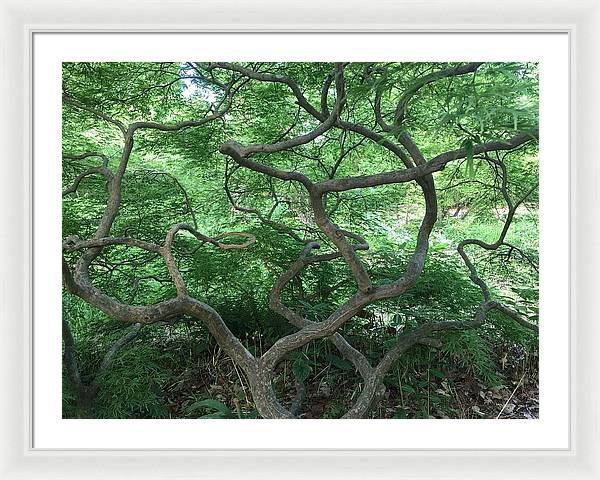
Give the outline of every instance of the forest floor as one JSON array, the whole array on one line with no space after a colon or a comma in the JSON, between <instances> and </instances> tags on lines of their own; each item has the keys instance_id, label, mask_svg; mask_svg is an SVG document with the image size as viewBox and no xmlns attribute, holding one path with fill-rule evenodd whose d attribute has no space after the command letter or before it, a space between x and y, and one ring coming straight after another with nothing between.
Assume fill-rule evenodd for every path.
<instances>
[{"instance_id":1,"label":"forest floor","mask_svg":"<svg viewBox=\"0 0 600 480\"><path fill-rule=\"evenodd\" d=\"M428 370L411 372L415 387L395 380L387 383L386 393L380 405L372 414L372 418L383 418L528 419L539 418L539 375L537 354L524 355L521 349L497 347L493 357L498 359L498 367L501 380L500 384L490 387L465 368L454 365L446 365L444 377L430 374ZM245 418L257 418L252 402L249 388L242 373L219 348L195 356L195 367L175 372L171 380L165 387L164 394L172 418L194 418L205 412L191 411L189 406L200 399L214 399L228 406L234 417ZM309 379L300 418L339 418L347 409L360 388L353 373L330 369L319 374L317 379ZM275 380L276 388L288 406L295 393L292 375L280 373Z\"/></svg>"}]
</instances>

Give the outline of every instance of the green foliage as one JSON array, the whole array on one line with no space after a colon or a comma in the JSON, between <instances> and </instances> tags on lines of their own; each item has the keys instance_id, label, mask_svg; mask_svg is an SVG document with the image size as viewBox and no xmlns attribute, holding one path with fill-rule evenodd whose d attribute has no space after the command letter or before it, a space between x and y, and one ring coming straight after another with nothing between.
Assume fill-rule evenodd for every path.
<instances>
[{"instance_id":1,"label":"green foliage","mask_svg":"<svg viewBox=\"0 0 600 480\"><path fill-rule=\"evenodd\" d=\"M99 383L100 387L97 403L97 414L99 418L167 418L169 414L162 395L163 389L170 376L170 372L161 365L162 355L154 348L144 345L138 345L123 352L107 374L103 375Z\"/></svg>"},{"instance_id":2,"label":"green foliage","mask_svg":"<svg viewBox=\"0 0 600 480\"><path fill-rule=\"evenodd\" d=\"M501 379L497 372L497 366L493 360L491 347L486 339L481 337L479 332L467 331L459 333L450 333L445 336L442 351L446 354L452 356L454 360L460 362L464 368L472 373L490 387L501 385Z\"/></svg>"},{"instance_id":3,"label":"green foliage","mask_svg":"<svg viewBox=\"0 0 600 480\"><path fill-rule=\"evenodd\" d=\"M202 399L185 406L184 410L186 414L194 414L195 416L201 413L197 418L235 418L235 416L224 403L213 399ZM207 411L210 413L201 414L205 412Z\"/></svg>"},{"instance_id":4,"label":"green foliage","mask_svg":"<svg viewBox=\"0 0 600 480\"><path fill-rule=\"evenodd\" d=\"M300 357L294 361L292 368L293 374L294 372L295 377L302 381L306 380L312 372L312 368L308 362Z\"/></svg>"},{"instance_id":5,"label":"green foliage","mask_svg":"<svg viewBox=\"0 0 600 480\"><path fill-rule=\"evenodd\" d=\"M174 132L140 131L124 177L120 209L110 233L162 244L170 225L184 221L209 237L238 230L256 235L256 243L243 250L223 250L181 233L175 238L173 253L190 295L212 306L252 354L261 355L279 338L297 330L269 308L267 296L277 278L295 261L304 246L287 233L320 241L322 254L336 248L316 227L307 193L296 182L282 182L234 165L219 153L219 146L230 137L243 144L269 142L306 133L319 123L300 107L286 84L251 81L243 84L224 120ZM475 152L475 144L538 128L538 66L530 63L486 63L475 74L442 79L424 86L407 106L402 126L381 134L390 141L406 129L428 160L444 151L465 148L467 157L434 174L440 215L431 236L427 260L420 278L400 297L372 304L344 325L340 332L375 365L402 335L427 322L471 319L483 298L455 249L465 237L495 242L508 212L499 190L497 167ZM204 327L182 317L174 324L145 327L137 340L118 353L111 368L98 381L97 415L101 418L251 418L257 416L245 379L222 353ZM499 367L498 351L508 345L534 354L538 338L499 312L490 312L485 329L433 335L442 343L439 349L418 345L399 358L385 382L391 394L389 407L372 415L399 418L427 418L436 409L452 417L459 416L453 397L431 389L433 381L451 386L466 374L489 387L500 387L507 379ZM127 124L139 120L170 123L199 118L225 98L209 79L197 76L187 63L97 63L77 62L63 64L64 93ZM392 284L404 275L425 210L420 187L413 182L327 194L326 209L337 226L364 235L371 248L359 254L375 284ZM538 151L534 144L501 157L509 173L508 193L515 202L531 192L516 214L506 239L514 248L503 247L493 253L470 247L468 252L495 297L532 320L538 321ZM273 155L255 154L252 160L286 170L303 172L314 181L385 172L403 167L391 152L355 133L334 128L312 142ZM323 404L321 410L305 414L338 419L363 388L354 367L328 341L319 339L288 355L274 382L281 401L289 405L295 378L311 384L308 394ZM110 296L128 304L148 305L173 297L176 292L162 257L136 248L114 245L103 249L90 268L93 283ZM345 69L347 106L342 119L371 127L376 91L381 91L381 111L390 123L396 105L420 77L457 64L407 63L349 64ZM310 265L285 288L282 301L310 321L323 321L357 290L345 262L339 260ZM83 378L93 378L107 349L126 329L68 293L63 294L63 310L71 324ZM63 111L63 153L98 151L109 157L108 167L114 172L121 158L121 133L89 112L64 106ZM63 237L93 238L107 200L107 182L102 175L90 175L63 202ZM247 63L248 68L293 78L312 105L320 105L322 81L332 70L332 63ZM97 157L63 161L63 190L85 171L102 163ZM64 372L63 416L76 417L75 396ZM226 174L231 195L238 208L234 208L223 188ZM75 269L77 254L65 254L67 265ZM226 83L230 77L217 71L215 80ZM331 110L335 96L333 86L327 100Z\"/></svg>"}]
</instances>

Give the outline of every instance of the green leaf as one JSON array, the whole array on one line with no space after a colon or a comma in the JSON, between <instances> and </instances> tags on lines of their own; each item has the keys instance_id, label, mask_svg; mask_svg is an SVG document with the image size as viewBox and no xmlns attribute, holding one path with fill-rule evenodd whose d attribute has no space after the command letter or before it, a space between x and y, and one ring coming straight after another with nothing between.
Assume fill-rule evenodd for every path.
<instances>
[{"instance_id":1,"label":"green leaf","mask_svg":"<svg viewBox=\"0 0 600 480\"><path fill-rule=\"evenodd\" d=\"M415 394L416 392L416 391L412 386L408 385L402 385L401 389L405 392L411 394Z\"/></svg>"},{"instance_id":2,"label":"green leaf","mask_svg":"<svg viewBox=\"0 0 600 480\"><path fill-rule=\"evenodd\" d=\"M295 376L301 381L305 380L309 377L312 372L312 368L306 360L298 358L293 364L292 367L292 371Z\"/></svg>"},{"instance_id":3,"label":"green leaf","mask_svg":"<svg viewBox=\"0 0 600 480\"><path fill-rule=\"evenodd\" d=\"M474 156L474 145L472 139L467 139L463 141L463 148L465 148L467 156L466 157L466 162L467 176L471 179L473 179L475 175L473 156Z\"/></svg>"},{"instance_id":4,"label":"green leaf","mask_svg":"<svg viewBox=\"0 0 600 480\"><path fill-rule=\"evenodd\" d=\"M395 412L394 418L402 419L407 418L406 412L405 412L404 408L399 408L396 413Z\"/></svg>"},{"instance_id":5,"label":"green leaf","mask_svg":"<svg viewBox=\"0 0 600 480\"><path fill-rule=\"evenodd\" d=\"M228 407L224 403L214 399L206 399L197 401L185 408L188 413L192 413L199 410L210 409L217 411L210 414L205 415L200 418L233 418L234 416Z\"/></svg>"},{"instance_id":6,"label":"green leaf","mask_svg":"<svg viewBox=\"0 0 600 480\"><path fill-rule=\"evenodd\" d=\"M198 342L194 344L192 348L193 348L194 353L198 355L203 353L204 352L208 349L208 342L204 341L198 341Z\"/></svg>"},{"instance_id":7,"label":"green leaf","mask_svg":"<svg viewBox=\"0 0 600 480\"><path fill-rule=\"evenodd\" d=\"M327 354L327 360L333 365L343 370L353 370L354 368L352 364L352 363L333 354L329 354L328 356Z\"/></svg>"}]
</instances>

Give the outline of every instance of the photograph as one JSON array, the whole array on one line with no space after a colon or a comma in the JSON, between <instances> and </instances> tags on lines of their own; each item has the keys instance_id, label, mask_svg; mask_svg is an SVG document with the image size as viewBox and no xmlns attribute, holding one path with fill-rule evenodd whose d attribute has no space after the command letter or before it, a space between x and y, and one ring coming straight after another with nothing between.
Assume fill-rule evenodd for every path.
<instances>
[{"instance_id":1,"label":"photograph","mask_svg":"<svg viewBox=\"0 0 600 480\"><path fill-rule=\"evenodd\" d=\"M600 476L598 274L600 266L598 207L599 95L600 2L556 0L541 8L539 0L493 0L476 5L464 0L301 2L83 0L79 9L67 0L0 0L0 85L3 157L0 306L3 329L0 368L6 395L1 395L0 478L8 480L202 479L292 480L435 479L454 480L559 479L596 480Z\"/></svg>"},{"instance_id":2,"label":"photograph","mask_svg":"<svg viewBox=\"0 0 600 480\"><path fill-rule=\"evenodd\" d=\"M539 62L418 61L347 62L207 61L63 61L62 68L62 419L384 419L393 422L407 419L540 420L539 369L539 313L539 186Z\"/></svg>"}]
</instances>

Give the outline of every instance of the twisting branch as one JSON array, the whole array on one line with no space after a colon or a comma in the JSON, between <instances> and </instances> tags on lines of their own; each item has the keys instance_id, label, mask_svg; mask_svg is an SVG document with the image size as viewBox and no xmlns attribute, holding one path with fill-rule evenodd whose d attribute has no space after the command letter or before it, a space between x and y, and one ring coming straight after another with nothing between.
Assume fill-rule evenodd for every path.
<instances>
[{"instance_id":1,"label":"twisting branch","mask_svg":"<svg viewBox=\"0 0 600 480\"><path fill-rule=\"evenodd\" d=\"M211 71L216 68L221 69L228 70L239 73L248 78L253 80L257 80L265 82L279 83L287 85L293 93L301 107L316 117L320 117L320 112L311 105L303 94L298 86L291 78L268 73L260 73L246 68L238 64L223 62L216 62L208 65L206 70Z\"/></svg>"},{"instance_id":2,"label":"twisting branch","mask_svg":"<svg viewBox=\"0 0 600 480\"><path fill-rule=\"evenodd\" d=\"M365 188L396 183L405 183L435 172L443 170L448 163L468 156L467 148L461 148L438 155L424 164L402 170L391 171L377 174L335 179L325 181L314 184L314 188L320 191L345 191L360 188ZM521 133L508 140L496 140L474 145L472 154L476 155L486 152L514 150L530 142L537 140L539 131L535 130L531 132ZM344 121L339 125L344 127Z\"/></svg>"},{"instance_id":3,"label":"twisting branch","mask_svg":"<svg viewBox=\"0 0 600 480\"><path fill-rule=\"evenodd\" d=\"M281 233L283 233L289 236L298 242L302 244L307 242L291 228L279 222L274 221L268 216L262 214L259 209L247 207L239 204L234 198L229 187L231 176L227 169L225 171L224 188L227 198L232 207L236 210L245 213L253 214L261 223L270 227Z\"/></svg>"},{"instance_id":4,"label":"twisting branch","mask_svg":"<svg viewBox=\"0 0 600 480\"><path fill-rule=\"evenodd\" d=\"M64 197L68 195L77 191L82 180L87 177L94 174L100 174L104 176L109 183L112 181L113 177L112 173L107 168L103 167L95 167L87 170L81 173L76 177L71 186L66 189L62 192L62 196Z\"/></svg>"},{"instance_id":5,"label":"twisting branch","mask_svg":"<svg viewBox=\"0 0 600 480\"><path fill-rule=\"evenodd\" d=\"M94 174L99 174L103 175L108 183L110 189L110 184L114 177L113 173L108 168L109 158L104 154L97 152L85 152L81 154L63 154L63 159L71 161L77 161L92 157L98 157L102 159L102 165L99 167L93 167L88 169L81 173L75 178L70 187L69 187L62 192L63 197L76 192L82 180L87 177Z\"/></svg>"},{"instance_id":6,"label":"twisting branch","mask_svg":"<svg viewBox=\"0 0 600 480\"><path fill-rule=\"evenodd\" d=\"M501 183L500 190L505 201L508 207L508 212L498 239L493 243L487 243L477 239L466 239L461 241L458 245L457 249L463 261L469 270L471 281L479 287L482 292L485 301L490 307L499 310L515 320L520 324L531 330L537 331L539 327L520 318L516 312L496 301L492 302L489 288L484 280L479 277L477 270L473 263L465 251L465 247L469 245L475 245L486 250L491 251L497 250L500 246L505 244L505 239L517 209L521 203L525 201L534 190L537 189L537 184L533 187L523 196L517 202L513 203L508 192L508 172L506 166L502 161L493 159L492 157L486 156L486 160L495 164L500 170Z\"/></svg>"},{"instance_id":7,"label":"twisting branch","mask_svg":"<svg viewBox=\"0 0 600 480\"><path fill-rule=\"evenodd\" d=\"M299 257L278 279L273 286L269 294L269 305L272 310L280 314L293 325L300 328L308 326L315 325L315 323L303 317L293 310L282 303L281 298L282 292L285 286L303 270L306 266L310 264L328 261L341 257L341 253L335 252L329 254L311 255L312 250L320 248L320 245L316 242L309 242L303 250ZM372 369L367 359L359 352L352 347L339 333L336 333L330 338L342 355L353 364L359 373L365 378L369 375ZM354 249L367 249L368 245L365 243L354 245Z\"/></svg>"},{"instance_id":8,"label":"twisting branch","mask_svg":"<svg viewBox=\"0 0 600 480\"><path fill-rule=\"evenodd\" d=\"M540 331L538 325L529 322L523 319L519 314L519 313L507 306L499 302L493 301L489 303L491 307L503 313L525 328L536 332Z\"/></svg>"},{"instance_id":9,"label":"twisting branch","mask_svg":"<svg viewBox=\"0 0 600 480\"><path fill-rule=\"evenodd\" d=\"M523 327L535 330L536 326L520 318L517 312L492 299L489 289L464 250L469 245L476 245L487 250L495 250L505 243L505 238L517 208L530 192L514 205L508 194L507 172L503 162L490 160L501 178L500 190L510 210L498 240L490 245L474 238L459 242L458 251L471 274L471 280L482 290L483 300L472 318L464 321L443 321L427 322L399 336L395 345L385 353L375 367L337 331L369 304L401 295L416 283L423 270L431 233L437 218L437 197L433 173L443 170L448 163L488 152L511 151L537 139L538 131L520 133L510 139L493 140L442 153L428 160L402 125L410 100L425 86L435 81L476 71L482 63L471 63L427 74L417 79L401 95L396 107L393 126L388 125L381 110L382 87L377 88L374 107L376 120L375 129L393 133L392 139L349 119L354 119L354 105L348 105L346 95L345 64L337 63L322 84L319 110L311 104L296 82L289 77L252 70L238 64L220 62L206 65L196 62L188 64L202 82L208 82L222 90L222 99L217 108L199 119L169 124L141 121L126 125L76 100L65 96L65 102L118 127L123 134L124 142L118 166L108 182L108 202L95 234L88 241L72 237L63 242L63 252L81 252L73 273L63 256L63 278L66 289L118 321L141 325L188 315L204 323L220 346L247 375L257 409L264 418L295 418L300 408L303 386L299 384L297 398L290 409L284 408L276 397L272 382L275 368L288 353L318 339L328 338L361 375L364 384L361 393L344 418L363 417L377 402L384 391L383 380L393 363L412 346L419 344L434 346L440 344L436 334L443 331L475 328L483 324L489 311L495 309L507 315ZM287 86L302 109L319 122L307 133L288 138L299 118L299 109L292 125L275 142L246 145L230 140L220 146L220 152L231 158L237 165L279 180L299 182L307 191L315 222L321 233L335 245L335 250L327 253L312 254L320 245L314 241L305 241L291 229L270 219L278 202L266 217L258 209L238 205L229 188L230 172L226 170L225 189L229 201L236 210L255 215L263 223L291 236L305 245L297 260L278 278L268 296L269 307L299 329L275 341L260 358L255 358L232 332L214 309L190 296L173 254L174 239L179 232L186 231L202 244L209 243L221 249L243 249L255 242L255 237L248 233L227 232L211 237L199 233L195 225L177 223L168 229L162 246L129 237L112 237L110 232L120 207L122 181L134 146L134 137L138 129L152 129L167 133L201 126L217 119L225 120L225 114L233 103L234 94L248 81L279 83ZM425 203L425 210L417 236L416 246L407 262L402 276L390 283L378 284L372 280L359 254L370 247L362 236L337 225L325 208L327 193L413 181L420 185ZM177 291L176 297L151 305L131 306L112 298L93 285L89 276L90 265L107 245L121 245L140 248L162 256ZM309 265L339 259L344 260L356 284L356 292L324 320L314 323L282 302L282 291ZM285 151L302 154L294 149L316 140L331 131L340 131L340 153L326 180L315 182L302 172L277 168L263 163L264 155ZM336 172L347 153L368 140L374 142L396 157L405 168L375 174L336 178ZM348 131L362 138L354 147L344 148ZM83 178L93 173L105 173L98 170L83 172L69 189L75 191ZM66 334L65 363L74 365L74 356L67 354L67 346L74 343ZM223 239L232 235L247 239L239 244L225 243ZM329 111L331 85L335 85L335 103ZM363 71L364 82L374 72L370 66ZM227 75L232 76L228 84L220 80ZM318 156L317 161L322 168L325 163ZM104 358L109 365L112 356Z\"/></svg>"},{"instance_id":10,"label":"twisting branch","mask_svg":"<svg viewBox=\"0 0 600 480\"><path fill-rule=\"evenodd\" d=\"M257 164L245 163L241 157L251 152L244 152L240 145L235 153L229 144L220 150L231 156L238 164L283 180L297 180L308 189L317 224L336 246L350 268L358 284L359 291L327 319L317 325L304 321L301 330L277 341L261 358L263 368L272 369L285 354L313 340L333 335L338 328L366 305L375 301L399 295L414 283L421 273L428 247L428 239L437 217L437 203L432 173L440 170L451 161L466 157L469 153L466 148L447 152L427 161L407 132L398 130L397 139L408 152L411 158L407 157L402 150L390 141L382 141L381 136L361 126L337 120L336 127L353 131L382 144L402 160L407 169L373 175L323 181L316 184L294 172L284 172ZM326 192L346 190L395 183L406 182L416 180L423 190L426 202L426 212L417 239L417 246L408 265L404 276L391 285L373 286L353 247L345 240L349 233L340 229L329 219L323 208L322 197ZM374 373L366 367L364 377L370 388L365 389L369 398L360 400L360 406L348 413L350 417L358 413L363 414L365 408L371 406L376 392L380 391L383 377L395 359L414 344L436 342L428 336L433 332L449 329L473 328L485 322L485 313L496 306L486 297L475 318L467 322L440 322L428 324L406 336L384 357ZM308 260L308 252L317 245L309 243L300 258L277 282L269 297L271 308L299 326L303 323L298 315L278 300L282 287L293 278ZM520 134L510 140L492 141L474 146L473 150L475 154L501 150L511 150L534 139L538 135L534 132ZM437 79L474 71L480 64L471 64L425 77L403 96L399 111L402 116L406 104L421 87ZM287 145L254 146L255 150L263 152L277 151L293 146L293 142Z\"/></svg>"},{"instance_id":11,"label":"twisting branch","mask_svg":"<svg viewBox=\"0 0 600 480\"><path fill-rule=\"evenodd\" d=\"M338 93L336 101L336 106L329 116L323 122L310 132L290 139L271 144L259 144L249 145L244 147L234 142L229 142L225 145L236 148L240 157L245 158L257 153L275 153L285 150L289 150L295 147L306 144L328 131L335 123L341 111L345 99L343 73L343 67L339 64L336 69L336 86ZM227 152L222 150L222 154Z\"/></svg>"},{"instance_id":12,"label":"twisting branch","mask_svg":"<svg viewBox=\"0 0 600 480\"><path fill-rule=\"evenodd\" d=\"M76 161L81 160L92 157L98 157L102 159L102 164L104 167L108 167L109 157L104 154L97 152L85 152L80 154L64 154L63 152L62 158L66 160L72 161Z\"/></svg>"},{"instance_id":13,"label":"twisting branch","mask_svg":"<svg viewBox=\"0 0 600 480\"><path fill-rule=\"evenodd\" d=\"M126 133L126 128L124 124L120 121L109 116L97 109L89 106L65 94L63 94L62 98L64 103L75 107L81 110L86 111L92 114L97 117L102 119L111 124L115 126L124 134Z\"/></svg>"},{"instance_id":14,"label":"twisting branch","mask_svg":"<svg viewBox=\"0 0 600 480\"><path fill-rule=\"evenodd\" d=\"M484 63L481 62L474 62L447 69L434 72L417 79L401 96L395 111L394 119L394 123L397 127L402 124L405 114L407 106L410 101L420 89L429 84L444 78L462 75L474 72Z\"/></svg>"},{"instance_id":15,"label":"twisting branch","mask_svg":"<svg viewBox=\"0 0 600 480\"><path fill-rule=\"evenodd\" d=\"M486 317L486 313L490 310L491 306L486 302L480 306L472 320L460 322L452 321L444 321L427 323L410 332L403 335L398 339L396 343L383 357L366 383L354 405L350 408L343 418L362 418L377 402L378 391L382 386L385 376L395 361L402 355L415 345L423 342L428 343L430 342L429 336L434 333L443 331L454 330L464 330L478 327L484 324Z\"/></svg>"},{"instance_id":16,"label":"twisting branch","mask_svg":"<svg viewBox=\"0 0 600 480\"><path fill-rule=\"evenodd\" d=\"M98 376L103 375L109 369L112 364L117 353L126 345L134 340L138 335L143 326L141 323L136 323L130 331L123 336L116 340L111 346L105 355L101 364L98 372Z\"/></svg>"},{"instance_id":17,"label":"twisting branch","mask_svg":"<svg viewBox=\"0 0 600 480\"><path fill-rule=\"evenodd\" d=\"M132 247L136 247L153 253L162 254L162 248L158 245L145 241L129 237L106 237L89 240L81 240L75 236L67 238L63 243L63 251L72 252L80 250L86 250L92 248L102 247L110 245L124 245Z\"/></svg>"},{"instance_id":18,"label":"twisting branch","mask_svg":"<svg viewBox=\"0 0 600 480\"><path fill-rule=\"evenodd\" d=\"M503 242L502 245L508 247L508 252L506 255L506 259L507 263L510 258L513 251L518 253L530 266L535 272L539 272L539 267L536 261L528 254L520 248L512 244L507 242Z\"/></svg>"},{"instance_id":19,"label":"twisting branch","mask_svg":"<svg viewBox=\"0 0 600 480\"><path fill-rule=\"evenodd\" d=\"M186 190L178 179L170 173L156 170L152 170L147 172L143 172L145 177L146 175L155 177L158 176L164 176L168 178L173 181L178 188L183 194L187 209L192 219L195 228L197 229L198 225L195 213L189 196Z\"/></svg>"},{"instance_id":20,"label":"twisting branch","mask_svg":"<svg viewBox=\"0 0 600 480\"><path fill-rule=\"evenodd\" d=\"M190 315L205 323L219 345L250 375L256 370L256 360L226 326L219 314L209 306L186 295L182 280L178 288L180 295L176 298L163 301L152 305L138 306L127 305L109 296L93 285L89 276L89 268L92 262L101 252L103 246L111 244L122 244L140 247L156 253L160 252L169 264L172 277L180 277L169 247L173 235L180 229L186 229L200 240L215 244L221 248L242 248L253 241L254 236L246 236L250 239L243 244L234 246L220 242L221 239L232 234L223 234L218 238L205 237L190 227L176 226L167 236L165 246L161 247L137 240L122 238L116 240L110 237L109 233L119 210L121 199L121 185L134 144L134 136L138 129L148 128L163 131L176 131L184 128L200 126L223 116L231 105L234 91L232 83L226 90L227 105L220 112L211 114L200 120L180 122L175 124L160 124L153 122L136 122L127 126L86 105L64 96L64 102L86 110L104 120L119 127L125 138L120 160L112 181L109 185L109 194L107 204L95 234L83 250L73 273L63 256L63 278L65 286L70 293L76 295L114 319L122 322L147 324L163 321L186 314ZM74 248L82 243L76 243L70 247L67 241L66 248Z\"/></svg>"}]
</instances>

